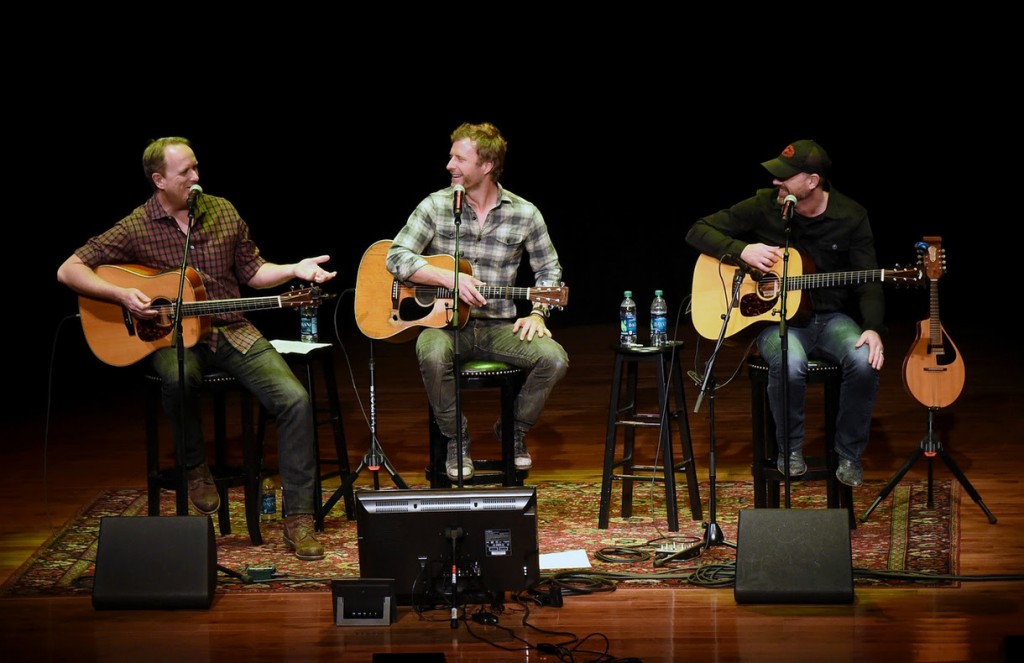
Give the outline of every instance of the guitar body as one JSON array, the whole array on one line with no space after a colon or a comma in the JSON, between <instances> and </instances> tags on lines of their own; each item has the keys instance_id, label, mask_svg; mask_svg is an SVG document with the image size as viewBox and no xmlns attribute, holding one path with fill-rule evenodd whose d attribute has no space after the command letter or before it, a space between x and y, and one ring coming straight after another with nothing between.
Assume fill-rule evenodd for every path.
<instances>
[{"instance_id":1,"label":"guitar body","mask_svg":"<svg viewBox=\"0 0 1024 663\"><path fill-rule=\"evenodd\" d=\"M357 276L354 306L356 322L362 333L371 338L399 342L411 340L424 328L444 328L453 326L453 294L449 289L399 281L386 269L386 256L392 244L392 240L380 240L371 245L362 257ZM477 290L487 299L523 299L561 309L568 301L568 287L558 286L517 287L480 285ZM455 262L453 255L423 256L429 265L453 271ZM464 327L468 322L472 308L460 300L459 305L459 328ZM459 274L472 275L470 263L463 259L459 265Z\"/></svg>"},{"instance_id":2,"label":"guitar body","mask_svg":"<svg viewBox=\"0 0 1024 663\"><path fill-rule=\"evenodd\" d=\"M940 324L941 346L937 347L933 345L930 329L932 320L924 320L919 322L916 339L903 364L904 384L909 394L924 406L931 408L939 408L948 406L957 400L965 383L965 366L959 351Z\"/></svg>"},{"instance_id":3,"label":"guitar body","mask_svg":"<svg viewBox=\"0 0 1024 663\"><path fill-rule=\"evenodd\" d=\"M91 350L102 362L115 366L125 366L135 363L158 349L171 346L173 338L173 318L162 314L146 320L128 315L120 304L81 296L79 300L80 317L86 339ZM140 265L123 264L119 265L102 265L96 268L96 273L106 280L119 286L138 288L154 300L154 305L173 303L177 298L181 271L160 271ZM182 332L186 347L191 347L209 330L209 320L206 316L182 319ZM206 292L200 276L191 268L187 268L183 294L184 302L205 300Z\"/></svg>"},{"instance_id":4,"label":"guitar body","mask_svg":"<svg viewBox=\"0 0 1024 663\"><path fill-rule=\"evenodd\" d=\"M705 338L717 340L722 329L723 317L727 311L732 298L733 278L739 268L723 263L707 254L700 254L693 273L691 306L693 323L698 333ZM753 325L764 323L778 323L780 319L779 303L783 265L780 261L773 269L757 281L745 274L739 290L739 306L733 310L724 336L729 337ZM798 314L805 315L811 307L799 290L790 290L787 297L787 320L793 320ZM790 278L802 275L806 266L813 272L813 265L806 265L798 251L790 248L790 262L788 274Z\"/></svg>"},{"instance_id":5,"label":"guitar body","mask_svg":"<svg viewBox=\"0 0 1024 663\"><path fill-rule=\"evenodd\" d=\"M151 307L158 313L150 318L135 318L120 304L83 296L79 297L80 318L88 345L98 359L112 366L128 366L159 349L173 345L174 322L181 270L159 271L140 264L99 265L95 271L102 278L118 286L139 289L152 299ZM209 333L211 315L234 312L310 305L317 306L324 297L317 285L272 296L216 300L207 300L206 289L198 272L189 266L185 272L181 309L184 347L192 347Z\"/></svg>"},{"instance_id":6,"label":"guitar body","mask_svg":"<svg viewBox=\"0 0 1024 663\"><path fill-rule=\"evenodd\" d=\"M945 270L945 253L941 246L941 237L924 237L918 247L922 251L921 260L929 280L930 294L929 318L919 323L915 341L904 361L903 368L904 385L909 394L927 408L942 408L952 403L960 396L965 380L965 367L959 351L942 326L939 313L938 282Z\"/></svg>"},{"instance_id":7,"label":"guitar body","mask_svg":"<svg viewBox=\"0 0 1024 663\"><path fill-rule=\"evenodd\" d=\"M398 343L412 340L424 327L441 328L450 326L452 300L419 296L413 285L400 283L386 268L386 255L392 244L392 240L381 240L371 245L362 257L357 277L354 306L357 325L366 336ZM453 269L454 259L451 255L424 256L429 264L445 269ZM468 322L470 306L460 301L461 328ZM471 266L463 259L460 263L460 273L471 274Z\"/></svg>"}]
</instances>

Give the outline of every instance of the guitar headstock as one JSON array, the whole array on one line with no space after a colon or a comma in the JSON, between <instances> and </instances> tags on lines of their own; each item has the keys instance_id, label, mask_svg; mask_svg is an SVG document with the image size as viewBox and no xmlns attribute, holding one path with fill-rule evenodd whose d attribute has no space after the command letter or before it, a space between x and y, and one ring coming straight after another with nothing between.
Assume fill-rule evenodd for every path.
<instances>
[{"instance_id":1,"label":"guitar headstock","mask_svg":"<svg viewBox=\"0 0 1024 663\"><path fill-rule=\"evenodd\" d=\"M560 309L567 305L569 290L564 284L557 286L538 286L529 288L528 294L528 298L531 302L544 304L556 308Z\"/></svg>"},{"instance_id":2,"label":"guitar headstock","mask_svg":"<svg viewBox=\"0 0 1024 663\"><path fill-rule=\"evenodd\" d=\"M281 304L282 308L293 308L308 305L318 306L325 299L330 298L330 295L323 294L321 286L311 286L306 288L298 289L293 288L280 294Z\"/></svg>"},{"instance_id":3,"label":"guitar headstock","mask_svg":"<svg viewBox=\"0 0 1024 663\"><path fill-rule=\"evenodd\" d=\"M915 247L919 254L919 262L924 268L928 278L932 280L938 280L945 272L945 253L941 246L941 237L933 236L931 237L925 236L922 241L917 243Z\"/></svg>"},{"instance_id":4,"label":"guitar headstock","mask_svg":"<svg viewBox=\"0 0 1024 663\"><path fill-rule=\"evenodd\" d=\"M921 285L924 278L923 270L919 267L902 267L898 265L893 269L884 269L885 279L897 285Z\"/></svg>"}]
</instances>

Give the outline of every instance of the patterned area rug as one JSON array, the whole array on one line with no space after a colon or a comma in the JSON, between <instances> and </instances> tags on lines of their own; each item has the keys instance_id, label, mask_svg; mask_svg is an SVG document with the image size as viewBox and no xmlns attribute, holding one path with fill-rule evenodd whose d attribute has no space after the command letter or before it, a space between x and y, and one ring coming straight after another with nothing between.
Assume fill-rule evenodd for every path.
<instances>
[{"instance_id":1,"label":"patterned area rug","mask_svg":"<svg viewBox=\"0 0 1024 663\"><path fill-rule=\"evenodd\" d=\"M584 550L592 567L579 573L606 574L612 583L630 587L661 586L697 587L730 585L735 554L736 530L739 510L754 508L751 482L717 482L715 519L726 542L706 547L695 557L684 560L671 557L673 552L703 542L703 524L692 520L685 489L679 489L679 532L669 532L664 509L664 490L647 484L634 486L633 516L618 518L622 487L614 485L609 528L598 529L600 485L546 480L536 483L538 499L538 536L541 554ZM946 480L932 482L932 508L928 507L927 481L900 483L871 513L866 523L859 520L884 487L884 482L869 482L854 491L857 528L851 532L852 561L856 586L958 586L955 581L927 576L953 576L959 572L959 514L961 497L958 484ZM218 565L242 573L256 567L276 567L275 575L265 582L243 582L224 573L218 574L218 592L275 592L325 590L332 578L359 577L357 522L348 520L339 504L327 518L321 539L328 553L321 562L300 562L286 549L279 522L263 523L264 546L251 546L246 530L240 488L231 492L232 534L217 536ZM90 595L100 518L107 516L145 516L147 500L143 489L125 489L105 492L83 510L0 587L0 595L35 596ZM824 490L794 484L791 491L791 508L825 508ZM705 523L709 518L709 487L705 481L700 488ZM166 490L162 497L162 514L174 513L173 494ZM542 574L564 573L553 569Z\"/></svg>"}]
</instances>

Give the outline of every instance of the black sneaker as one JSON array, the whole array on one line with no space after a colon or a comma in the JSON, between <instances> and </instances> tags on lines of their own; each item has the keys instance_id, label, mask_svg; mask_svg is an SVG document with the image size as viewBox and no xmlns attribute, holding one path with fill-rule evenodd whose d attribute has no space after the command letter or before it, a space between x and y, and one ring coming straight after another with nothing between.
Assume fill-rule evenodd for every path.
<instances>
[{"instance_id":1,"label":"black sneaker","mask_svg":"<svg viewBox=\"0 0 1024 663\"><path fill-rule=\"evenodd\" d=\"M805 460L801 450L790 452L789 459L789 472L790 477L800 476L806 473L807 469ZM777 470L785 476L785 456L781 452L777 459Z\"/></svg>"},{"instance_id":2,"label":"black sneaker","mask_svg":"<svg viewBox=\"0 0 1024 663\"><path fill-rule=\"evenodd\" d=\"M458 481L459 476L458 467L458 452L457 441L454 439L449 439L447 446L447 454L445 466L447 477L453 481ZM470 440L467 432L463 432L462 473L462 477L464 480L472 478L475 472L473 461L470 455Z\"/></svg>"},{"instance_id":3,"label":"black sneaker","mask_svg":"<svg viewBox=\"0 0 1024 663\"><path fill-rule=\"evenodd\" d=\"M863 481L863 470L859 461L854 461L845 459L841 459L836 471L836 476L839 481L848 486L853 487L858 487L862 485Z\"/></svg>"},{"instance_id":4,"label":"black sneaker","mask_svg":"<svg viewBox=\"0 0 1024 663\"><path fill-rule=\"evenodd\" d=\"M526 448L525 441L525 431L516 429L514 433L514 459L516 470L528 470L532 468L532 459ZM495 422L493 429L493 433L495 438L502 443L502 424L500 419Z\"/></svg>"}]
</instances>

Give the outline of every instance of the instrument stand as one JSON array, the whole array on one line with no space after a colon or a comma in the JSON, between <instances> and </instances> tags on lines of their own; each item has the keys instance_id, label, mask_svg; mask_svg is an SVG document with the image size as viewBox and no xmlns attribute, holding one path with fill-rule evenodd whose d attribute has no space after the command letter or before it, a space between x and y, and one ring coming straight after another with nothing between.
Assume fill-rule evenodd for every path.
<instances>
[{"instance_id":1,"label":"instrument stand","mask_svg":"<svg viewBox=\"0 0 1024 663\"><path fill-rule=\"evenodd\" d=\"M376 435L375 382L375 374L374 345L371 339L369 357L369 388L370 428L371 438L370 447L364 455L358 467L343 478L341 485L323 507L323 512L328 513L342 496L347 494L363 469L369 469L373 475L373 484L374 490L380 490L379 473L382 468L387 472L396 486L401 489L408 489L407 485L391 464L380 445Z\"/></svg>"},{"instance_id":2,"label":"instrument stand","mask_svg":"<svg viewBox=\"0 0 1024 663\"><path fill-rule=\"evenodd\" d=\"M928 407L928 432L922 439L917 450L910 456L899 471L887 484L873 503L861 518L861 522L866 522L867 518L880 503L886 498L912 466L923 454L927 458L928 467L927 508L933 508L933 458L938 455L972 498L980 507L986 515L990 524L995 524L997 520L984 503L980 496L954 461L945 450L941 442L934 433L934 415L938 408Z\"/></svg>"}]
</instances>

